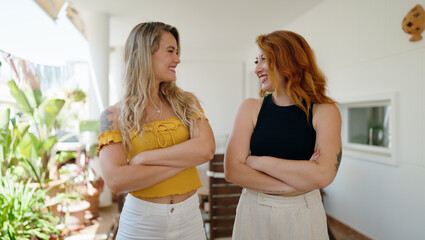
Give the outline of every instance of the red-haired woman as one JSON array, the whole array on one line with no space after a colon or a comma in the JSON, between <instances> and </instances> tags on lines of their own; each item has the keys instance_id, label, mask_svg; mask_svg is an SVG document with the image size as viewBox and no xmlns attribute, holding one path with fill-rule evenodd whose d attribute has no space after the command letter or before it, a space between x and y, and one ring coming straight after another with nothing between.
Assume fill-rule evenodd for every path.
<instances>
[{"instance_id":1,"label":"red-haired woman","mask_svg":"<svg viewBox=\"0 0 425 240\"><path fill-rule=\"evenodd\" d=\"M233 239L328 239L326 217L319 190L329 185L335 178L341 159L341 120L340 113L333 100L326 95L326 80L316 64L312 50L303 37L290 31L277 31L267 34L258 36L256 42L259 48L259 52L255 62L255 72L262 84L261 99L245 99L238 110L226 152L225 163L225 172L226 180L244 187L238 206L233 235Z\"/></svg>"}]
</instances>

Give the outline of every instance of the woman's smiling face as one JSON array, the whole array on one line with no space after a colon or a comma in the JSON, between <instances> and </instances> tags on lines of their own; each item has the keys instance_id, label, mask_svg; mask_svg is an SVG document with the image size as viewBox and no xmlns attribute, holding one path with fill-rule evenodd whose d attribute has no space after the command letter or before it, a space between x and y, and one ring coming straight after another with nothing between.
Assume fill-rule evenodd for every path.
<instances>
[{"instance_id":1,"label":"woman's smiling face","mask_svg":"<svg viewBox=\"0 0 425 240\"><path fill-rule=\"evenodd\" d=\"M160 39L159 46L155 53L152 56L152 64L156 80L157 83L175 81L176 79L176 66L180 63L180 59L178 55L178 49L176 40L172 34L168 32L163 32Z\"/></svg>"}]
</instances>

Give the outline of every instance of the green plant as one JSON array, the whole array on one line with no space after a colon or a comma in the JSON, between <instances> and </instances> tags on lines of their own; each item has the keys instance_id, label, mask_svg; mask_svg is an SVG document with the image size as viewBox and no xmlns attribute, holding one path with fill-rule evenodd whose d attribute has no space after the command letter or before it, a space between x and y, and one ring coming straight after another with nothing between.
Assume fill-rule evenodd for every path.
<instances>
[{"instance_id":1,"label":"green plant","mask_svg":"<svg viewBox=\"0 0 425 240\"><path fill-rule=\"evenodd\" d=\"M86 95L83 90L77 88L72 90L64 89L60 92L56 93L59 97L65 99L65 103L62 109L57 118L56 126L60 126L63 130L67 129L76 132L76 126L83 109L84 109L86 101Z\"/></svg>"},{"instance_id":2,"label":"green plant","mask_svg":"<svg viewBox=\"0 0 425 240\"><path fill-rule=\"evenodd\" d=\"M65 163L70 160L72 159L76 159L77 157L77 153L74 151L63 151L61 152L56 154L55 157L55 162L60 165L61 164Z\"/></svg>"},{"instance_id":3,"label":"green plant","mask_svg":"<svg viewBox=\"0 0 425 240\"><path fill-rule=\"evenodd\" d=\"M54 124L59 113L64 105L65 100L61 99L48 99L42 95L42 92L38 89L34 89L28 88L24 90L19 89L14 80L11 80L7 83L11 94L16 100L15 108L23 113L23 117L27 119L30 127L21 137L19 147L19 154L14 154L24 160L30 165L35 178L40 184L49 178L50 166L49 167L50 152L54 144L58 142L58 138L54 135Z\"/></svg>"},{"instance_id":4,"label":"green plant","mask_svg":"<svg viewBox=\"0 0 425 240\"><path fill-rule=\"evenodd\" d=\"M22 162L26 163L26 159L20 153L23 146L22 141L27 133L29 128L29 123L16 123L16 118L10 118L10 109L6 108L7 109L0 109L0 141L2 144L0 147L0 172L2 176L11 175L16 175L17 178L19 178L27 172L31 172L33 170L25 170L20 163ZM28 164L24 164L24 166L31 167L31 163Z\"/></svg>"},{"instance_id":5,"label":"green plant","mask_svg":"<svg viewBox=\"0 0 425 240\"><path fill-rule=\"evenodd\" d=\"M34 236L35 236L41 239L49 239L49 235L53 234L57 234L60 232L55 228L58 221L48 209L48 206L45 202L46 194L46 190L39 188L34 188L30 187L30 180L26 184L22 181L17 183L6 177L0 177L0 239L11 240L29 239Z\"/></svg>"}]
</instances>

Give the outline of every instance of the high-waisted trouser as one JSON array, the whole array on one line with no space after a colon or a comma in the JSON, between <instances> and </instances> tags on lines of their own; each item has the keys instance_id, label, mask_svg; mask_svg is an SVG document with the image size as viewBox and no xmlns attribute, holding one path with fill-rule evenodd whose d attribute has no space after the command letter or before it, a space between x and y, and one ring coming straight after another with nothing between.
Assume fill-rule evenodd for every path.
<instances>
[{"instance_id":1,"label":"high-waisted trouser","mask_svg":"<svg viewBox=\"0 0 425 240\"><path fill-rule=\"evenodd\" d=\"M326 217L319 190L315 190L299 196L287 197L264 194L255 192L244 188L238 204L233 234L233 240L325 240L329 239L327 229Z\"/></svg>"},{"instance_id":2,"label":"high-waisted trouser","mask_svg":"<svg viewBox=\"0 0 425 240\"><path fill-rule=\"evenodd\" d=\"M182 202L174 204L160 204L148 202L135 197L130 194L127 195L123 209L120 218L119 227L116 239L119 240L167 240L203 240L207 238L204 230L202 217L199 207L199 199L196 193L194 195Z\"/></svg>"}]
</instances>

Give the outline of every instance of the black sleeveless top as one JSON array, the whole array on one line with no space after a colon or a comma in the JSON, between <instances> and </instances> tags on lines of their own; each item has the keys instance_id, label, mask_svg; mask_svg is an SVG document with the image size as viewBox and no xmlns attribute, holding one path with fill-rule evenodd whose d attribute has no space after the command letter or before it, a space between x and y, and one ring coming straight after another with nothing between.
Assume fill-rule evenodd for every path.
<instances>
[{"instance_id":1,"label":"black sleeveless top","mask_svg":"<svg viewBox=\"0 0 425 240\"><path fill-rule=\"evenodd\" d=\"M260 110L255 128L251 137L250 146L251 155L256 156L269 156L279 158L295 160L309 160L313 153L316 139L316 133L312 125L312 115L313 103L310 109L308 120L306 115L302 109L295 105L287 106L279 106L274 103L271 94L264 98L262 106Z\"/></svg>"}]
</instances>

